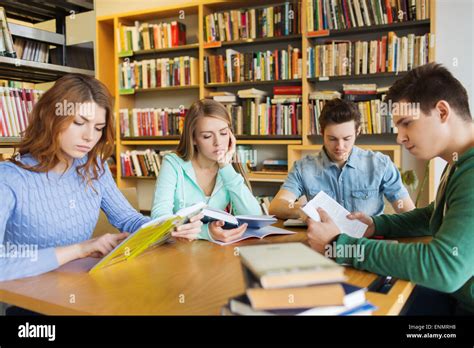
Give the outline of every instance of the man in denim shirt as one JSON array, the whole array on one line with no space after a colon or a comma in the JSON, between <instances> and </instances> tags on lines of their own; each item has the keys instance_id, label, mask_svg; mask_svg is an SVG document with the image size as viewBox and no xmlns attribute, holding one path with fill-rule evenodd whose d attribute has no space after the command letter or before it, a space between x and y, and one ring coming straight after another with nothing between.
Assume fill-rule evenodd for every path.
<instances>
[{"instance_id":1,"label":"man in denim shirt","mask_svg":"<svg viewBox=\"0 0 474 348\"><path fill-rule=\"evenodd\" d=\"M353 145L360 130L360 112L354 103L338 99L327 101L322 111L319 120L323 135L324 149L314 156L307 156L296 162L278 193L271 203L269 212L280 218L299 218L300 202L294 202L304 194L309 201L322 190L351 212L361 211L371 216L383 213L384 209L383 195L390 202L397 213L413 210L415 207L406 189L402 183L400 173L389 157L379 152L367 151Z\"/></svg>"}]
</instances>

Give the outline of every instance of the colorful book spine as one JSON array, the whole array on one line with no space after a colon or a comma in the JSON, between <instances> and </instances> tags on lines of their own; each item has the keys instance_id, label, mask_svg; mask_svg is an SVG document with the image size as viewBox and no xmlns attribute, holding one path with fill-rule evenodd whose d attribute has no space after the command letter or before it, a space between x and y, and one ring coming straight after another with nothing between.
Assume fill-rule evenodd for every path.
<instances>
[{"instance_id":1,"label":"colorful book spine","mask_svg":"<svg viewBox=\"0 0 474 348\"><path fill-rule=\"evenodd\" d=\"M241 9L211 13L204 18L204 37L206 42L231 41L249 39L277 37L300 34L301 32L301 1L288 1L280 5L247 9Z\"/></svg>"},{"instance_id":2,"label":"colorful book spine","mask_svg":"<svg viewBox=\"0 0 474 348\"><path fill-rule=\"evenodd\" d=\"M20 137L27 127L29 123L29 115L34 105L43 93L42 91L32 89L5 87L0 87L0 137Z\"/></svg>"}]
</instances>

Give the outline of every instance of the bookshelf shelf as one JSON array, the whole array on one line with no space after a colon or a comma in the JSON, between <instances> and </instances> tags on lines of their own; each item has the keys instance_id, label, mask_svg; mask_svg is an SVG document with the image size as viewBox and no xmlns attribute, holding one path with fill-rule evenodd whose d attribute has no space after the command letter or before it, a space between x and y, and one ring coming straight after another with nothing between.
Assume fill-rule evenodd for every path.
<instances>
[{"instance_id":1,"label":"bookshelf shelf","mask_svg":"<svg viewBox=\"0 0 474 348\"><path fill-rule=\"evenodd\" d=\"M121 58L150 55L163 53L174 52L181 52L198 50L199 48L199 43L192 43L194 44L190 44L173 47L157 49L149 50L128 51L120 52L118 53L118 57Z\"/></svg>"},{"instance_id":2,"label":"bookshelf shelf","mask_svg":"<svg viewBox=\"0 0 474 348\"><path fill-rule=\"evenodd\" d=\"M309 39L320 39L318 38L330 39L336 37L363 34L374 32L378 32L381 33L390 31L410 29L418 28L423 27L430 28L430 19L422 20L402 22L398 22L389 24L368 26L352 28L348 29L332 30L325 30L309 32L305 35Z\"/></svg>"},{"instance_id":3,"label":"bookshelf shelf","mask_svg":"<svg viewBox=\"0 0 474 348\"><path fill-rule=\"evenodd\" d=\"M284 84L301 83L303 79L289 79L285 80L279 80L257 81L244 81L240 82L222 83L210 83L205 85L206 88L225 87L239 86L260 85L264 85L273 84L271 85L279 84L277 85Z\"/></svg>"},{"instance_id":4,"label":"bookshelf shelf","mask_svg":"<svg viewBox=\"0 0 474 348\"><path fill-rule=\"evenodd\" d=\"M164 87L148 88L126 89L120 89L119 94L122 95L131 95L136 93L151 92L167 91L180 90L184 90L199 89L199 85L192 85L188 86L174 86Z\"/></svg>"},{"instance_id":5,"label":"bookshelf shelf","mask_svg":"<svg viewBox=\"0 0 474 348\"><path fill-rule=\"evenodd\" d=\"M282 183L286 180L287 174L272 174L271 172L258 174L250 172L249 174L248 172L248 177L249 181L254 182L273 182Z\"/></svg>"},{"instance_id":6,"label":"bookshelf shelf","mask_svg":"<svg viewBox=\"0 0 474 348\"><path fill-rule=\"evenodd\" d=\"M0 137L0 147L10 147L18 145L21 140L21 138L19 137Z\"/></svg>"},{"instance_id":7,"label":"bookshelf shelf","mask_svg":"<svg viewBox=\"0 0 474 348\"><path fill-rule=\"evenodd\" d=\"M354 75L332 76L326 76L307 78L308 81L312 83L316 82L318 83L322 83L337 80L335 81L354 80L365 80L363 79L370 80L376 78L399 78L405 75L408 72L402 71L404 72L387 72L383 73L365 74Z\"/></svg>"},{"instance_id":8,"label":"bookshelf shelf","mask_svg":"<svg viewBox=\"0 0 474 348\"><path fill-rule=\"evenodd\" d=\"M217 48L234 46L247 45L251 45L280 42L293 41L301 40L302 36L301 34L297 34L299 35L294 35L280 36L268 38L245 39L243 40L222 41L210 42L203 43L204 49L213 49Z\"/></svg>"},{"instance_id":9,"label":"bookshelf shelf","mask_svg":"<svg viewBox=\"0 0 474 348\"><path fill-rule=\"evenodd\" d=\"M77 73L94 76L94 71L90 70L75 68L59 65L23 60L16 58L6 57L0 56L0 78L5 79L24 81L39 83L53 81L66 74L71 73Z\"/></svg>"},{"instance_id":10,"label":"bookshelf shelf","mask_svg":"<svg viewBox=\"0 0 474 348\"><path fill-rule=\"evenodd\" d=\"M144 146L151 145L178 145L179 141L180 140L125 140L120 142L121 145L146 145Z\"/></svg>"},{"instance_id":11,"label":"bookshelf shelf","mask_svg":"<svg viewBox=\"0 0 474 348\"><path fill-rule=\"evenodd\" d=\"M297 138L291 137L287 138L283 137L279 138L278 137L256 136L243 136L241 139L241 136L236 136L237 140L237 145L286 145L290 144L297 145L302 143L301 137ZM130 138L122 139L120 142L121 145L138 145L142 146L161 145L179 145L179 137L173 138L163 139L163 137L148 137L146 138Z\"/></svg>"},{"instance_id":12,"label":"bookshelf shelf","mask_svg":"<svg viewBox=\"0 0 474 348\"><path fill-rule=\"evenodd\" d=\"M156 177L152 176L121 176L121 179L128 180L156 180Z\"/></svg>"}]
</instances>

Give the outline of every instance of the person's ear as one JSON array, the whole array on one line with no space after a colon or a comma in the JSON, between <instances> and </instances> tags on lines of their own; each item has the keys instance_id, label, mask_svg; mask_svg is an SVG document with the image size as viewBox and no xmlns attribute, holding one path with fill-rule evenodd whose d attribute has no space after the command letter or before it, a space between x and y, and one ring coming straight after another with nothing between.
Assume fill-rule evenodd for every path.
<instances>
[{"instance_id":1,"label":"person's ear","mask_svg":"<svg viewBox=\"0 0 474 348\"><path fill-rule=\"evenodd\" d=\"M449 119L451 115L452 111L452 110L448 102L444 100L441 100L436 103L435 108L435 109L439 116L441 123L446 123Z\"/></svg>"},{"instance_id":2,"label":"person's ear","mask_svg":"<svg viewBox=\"0 0 474 348\"><path fill-rule=\"evenodd\" d=\"M361 131L361 126L359 125L356 129L356 137L358 137L360 135Z\"/></svg>"}]
</instances>

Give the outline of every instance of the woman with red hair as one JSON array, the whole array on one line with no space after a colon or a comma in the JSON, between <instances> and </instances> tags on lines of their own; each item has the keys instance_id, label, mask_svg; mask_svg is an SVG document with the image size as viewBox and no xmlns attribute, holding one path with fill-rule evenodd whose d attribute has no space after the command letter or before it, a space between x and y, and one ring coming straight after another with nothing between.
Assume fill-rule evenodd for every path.
<instances>
[{"instance_id":1,"label":"woman with red hair","mask_svg":"<svg viewBox=\"0 0 474 348\"><path fill-rule=\"evenodd\" d=\"M123 232L134 232L151 219L136 212L117 188L106 162L112 153L114 136L112 99L106 87L95 78L71 73L59 79L40 99L31 112L30 121L19 147L19 152L9 161L0 163L0 241L5 252L0 259L0 281L36 275L50 271L70 261L89 256L102 256L108 253L126 237L129 233L107 234L95 239L90 239L98 219L100 208L104 211L110 223Z\"/></svg>"}]
</instances>

